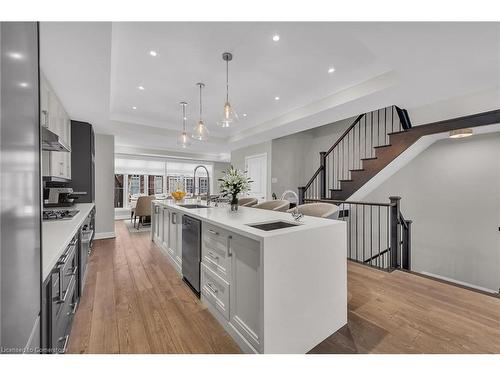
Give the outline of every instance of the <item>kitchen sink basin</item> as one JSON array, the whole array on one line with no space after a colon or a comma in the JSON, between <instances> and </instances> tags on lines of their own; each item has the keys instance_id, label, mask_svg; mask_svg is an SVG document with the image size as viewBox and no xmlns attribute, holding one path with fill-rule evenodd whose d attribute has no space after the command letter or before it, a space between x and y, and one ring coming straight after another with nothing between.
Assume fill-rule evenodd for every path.
<instances>
[{"instance_id":1,"label":"kitchen sink basin","mask_svg":"<svg viewBox=\"0 0 500 375\"><path fill-rule=\"evenodd\" d=\"M188 209L203 208L210 208L209 206L196 204L181 204L178 206L183 207Z\"/></svg>"},{"instance_id":2,"label":"kitchen sink basin","mask_svg":"<svg viewBox=\"0 0 500 375\"><path fill-rule=\"evenodd\" d=\"M297 226L302 224L296 223L295 223L279 220L281 221L276 221L263 223L251 224L246 224L249 226L258 229L266 231L270 231L274 230L287 228Z\"/></svg>"}]
</instances>

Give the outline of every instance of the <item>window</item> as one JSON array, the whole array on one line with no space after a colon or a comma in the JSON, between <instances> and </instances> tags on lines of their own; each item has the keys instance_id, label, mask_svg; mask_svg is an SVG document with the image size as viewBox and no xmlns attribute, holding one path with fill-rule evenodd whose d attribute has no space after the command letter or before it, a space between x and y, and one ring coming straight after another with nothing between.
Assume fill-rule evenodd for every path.
<instances>
[{"instance_id":1,"label":"window","mask_svg":"<svg viewBox=\"0 0 500 375\"><path fill-rule=\"evenodd\" d=\"M205 177L199 177L198 180L198 188L199 194L206 194L208 191L208 179Z\"/></svg>"},{"instance_id":2,"label":"window","mask_svg":"<svg viewBox=\"0 0 500 375\"><path fill-rule=\"evenodd\" d=\"M191 177L186 177L184 178L185 182L186 192L190 194L193 194L193 178Z\"/></svg>"},{"instance_id":3,"label":"window","mask_svg":"<svg viewBox=\"0 0 500 375\"><path fill-rule=\"evenodd\" d=\"M148 195L161 194L163 193L163 176L154 175L150 175L149 177L148 175Z\"/></svg>"},{"instance_id":4,"label":"window","mask_svg":"<svg viewBox=\"0 0 500 375\"><path fill-rule=\"evenodd\" d=\"M114 207L117 208L122 208L124 203L123 196L124 198L124 175L122 174L115 174L114 185L115 186L114 193Z\"/></svg>"}]
</instances>

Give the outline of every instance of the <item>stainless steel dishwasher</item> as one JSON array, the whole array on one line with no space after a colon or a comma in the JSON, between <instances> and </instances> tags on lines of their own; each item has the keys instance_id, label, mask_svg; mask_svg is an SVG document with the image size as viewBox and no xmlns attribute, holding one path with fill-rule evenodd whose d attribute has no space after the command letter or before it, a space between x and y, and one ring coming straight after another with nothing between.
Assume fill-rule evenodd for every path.
<instances>
[{"instance_id":1,"label":"stainless steel dishwasher","mask_svg":"<svg viewBox=\"0 0 500 375\"><path fill-rule=\"evenodd\" d=\"M200 272L201 250L201 221L187 215L183 215L182 224L182 271L183 279L188 283L198 296L200 292Z\"/></svg>"}]
</instances>

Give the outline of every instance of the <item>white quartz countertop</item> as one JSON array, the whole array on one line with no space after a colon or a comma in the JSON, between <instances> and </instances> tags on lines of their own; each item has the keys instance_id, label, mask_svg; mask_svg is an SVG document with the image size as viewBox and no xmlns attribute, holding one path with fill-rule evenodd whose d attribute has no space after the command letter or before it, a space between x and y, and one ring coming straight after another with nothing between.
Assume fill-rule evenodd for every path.
<instances>
[{"instance_id":1,"label":"white quartz countertop","mask_svg":"<svg viewBox=\"0 0 500 375\"><path fill-rule=\"evenodd\" d=\"M229 206L191 209L185 208L176 203L172 200L155 200L154 203L174 209L190 216L251 238L258 240L275 236L279 236L300 231L307 231L308 229L338 225L345 225L344 221L305 216L298 222L301 225L269 231L266 231L248 226L247 224L254 224L270 222L279 220L292 223L296 223L290 213L273 211L248 207L239 207L237 212L231 212ZM195 203L187 201L181 204Z\"/></svg>"},{"instance_id":2,"label":"white quartz countertop","mask_svg":"<svg viewBox=\"0 0 500 375\"><path fill-rule=\"evenodd\" d=\"M68 209L73 210L80 210L71 220L62 220L42 221L42 279L45 280L50 274L57 261L81 226L94 206L94 203L79 203Z\"/></svg>"}]
</instances>

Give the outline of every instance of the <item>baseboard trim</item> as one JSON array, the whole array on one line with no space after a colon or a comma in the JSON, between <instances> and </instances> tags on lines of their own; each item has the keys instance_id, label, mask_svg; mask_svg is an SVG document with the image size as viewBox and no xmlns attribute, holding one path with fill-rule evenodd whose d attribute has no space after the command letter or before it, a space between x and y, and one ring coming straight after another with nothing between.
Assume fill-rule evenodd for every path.
<instances>
[{"instance_id":1,"label":"baseboard trim","mask_svg":"<svg viewBox=\"0 0 500 375\"><path fill-rule=\"evenodd\" d=\"M414 271L411 273L419 274L425 277L433 279L437 279L459 287L460 287L485 294L490 295L494 297L499 298L499 293L491 289L486 288L465 282L459 281L452 278L447 277L428 272L424 271Z\"/></svg>"},{"instance_id":2,"label":"baseboard trim","mask_svg":"<svg viewBox=\"0 0 500 375\"><path fill-rule=\"evenodd\" d=\"M94 239L98 240L101 239L105 239L114 238L116 237L115 232L102 232L100 233L96 233L94 237Z\"/></svg>"}]
</instances>

